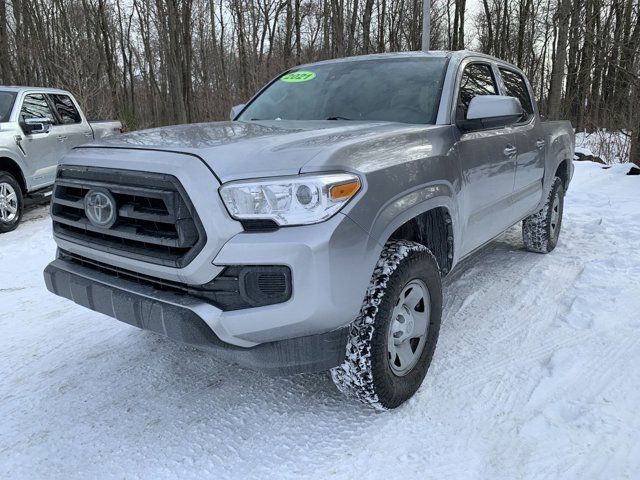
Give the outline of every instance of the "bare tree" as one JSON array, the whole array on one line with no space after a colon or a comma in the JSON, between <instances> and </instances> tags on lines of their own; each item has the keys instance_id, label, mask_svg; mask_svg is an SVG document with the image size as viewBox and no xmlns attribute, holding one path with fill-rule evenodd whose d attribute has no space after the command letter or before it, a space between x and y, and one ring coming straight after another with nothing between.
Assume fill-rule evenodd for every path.
<instances>
[{"instance_id":1,"label":"bare tree","mask_svg":"<svg viewBox=\"0 0 640 480\"><path fill-rule=\"evenodd\" d=\"M46 85L68 88L76 92L91 116L118 116L131 128L226 118L231 105L247 100L258 87L286 69L299 64L338 56L421 49L422 0L127 0L0 0L0 82L7 83ZM477 36L466 38L469 11L466 0L431 0L431 49L462 49L468 46L518 64L531 79L541 110L552 118L570 117L578 130L606 129L625 132L632 140L632 159L640 164L640 116L638 87L640 70L640 0L483 0L471 21L477 28Z\"/></svg>"}]
</instances>

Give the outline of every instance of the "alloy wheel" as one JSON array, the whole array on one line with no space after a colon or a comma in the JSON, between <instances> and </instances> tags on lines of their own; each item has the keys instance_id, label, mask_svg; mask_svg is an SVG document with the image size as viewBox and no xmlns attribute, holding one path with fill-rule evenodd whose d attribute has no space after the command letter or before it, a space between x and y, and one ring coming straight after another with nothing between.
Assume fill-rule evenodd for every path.
<instances>
[{"instance_id":1,"label":"alloy wheel","mask_svg":"<svg viewBox=\"0 0 640 480\"><path fill-rule=\"evenodd\" d=\"M13 186L8 183L4 182L0 184L0 221L7 223L13 222L18 215L18 198Z\"/></svg>"}]
</instances>

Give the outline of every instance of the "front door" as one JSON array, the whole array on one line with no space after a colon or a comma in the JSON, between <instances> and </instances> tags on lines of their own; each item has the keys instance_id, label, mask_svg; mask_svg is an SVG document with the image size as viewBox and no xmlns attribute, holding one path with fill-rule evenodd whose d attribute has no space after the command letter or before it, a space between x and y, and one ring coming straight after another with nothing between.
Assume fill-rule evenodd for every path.
<instances>
[{"instance_id":1,"label":"front door","mask_svg":"<svg viewBox=\"0 0 640 480\"><path fill-rule=\"evenodd\" d=\"M41 93L29 93L23 98L19 116L20 125L24 125L25 120L32 118L47 118L51 121L52 127L47 133L38 133L24 134L20 144L25 154L27 164L33 179L33 187L52 183L54 179L62 142L58 139L53 127L56 123L56 119L45 95Z\"/></svg>"},{"instance_id":2,"label":"front door","mask_svg":"<svg viewBox=\"0 0 640 480\"><path fill-rule=\"evenodd\" d=\"M461 194L463 213L462 218L467 218L461 251L461 256L468 254L496 236L513 224L511 204L515 174L516 156L515 137L511 128L497 128L460 134L456 145L462 176ZM491 65L483 62L475 62L465 66L460 82L456 114L457 120L465 119L469 104L474 97L480 95L498 95L497 82Z\"/></svg>"}]
</instances>

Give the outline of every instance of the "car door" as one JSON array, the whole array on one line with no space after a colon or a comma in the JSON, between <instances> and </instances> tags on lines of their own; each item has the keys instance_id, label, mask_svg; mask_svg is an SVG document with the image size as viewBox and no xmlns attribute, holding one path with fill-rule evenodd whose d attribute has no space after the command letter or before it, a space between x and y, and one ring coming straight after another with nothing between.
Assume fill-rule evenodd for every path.
<instances>
[{"instance_id":1,"label":"car door","mask_svg":"<svg viewBox=\"0 0 640 480\"><path fill-rule=\"evenodd\" d=\"M514 223L510 209L514 183L516 155L515 138L511 128L503 127L468 132L458 131L458 139L456 144L462 177L461 196L464 210L462 218L466 218L465 232L461 249L462 256L476 249L502 232ZM456 106L456 121L465 120L470 101L478 95L499 95L496 73L490 63L482 61L473 61L463 65L462 73L459 78Z\"/></svg>"},{"instance_id":2,"label":"car door","mask_svg":"<svg viewBox=\"0 0 640 480\"><path fill-rule=\"evenodd\" d=\"M53 182L61 149L60 143L54 131L57 120L45 94L35 92L26 94L22 99L19 114L19 122L23 129L23 134L20 145L25 155L26 160L33 174L33 184L35 188ZM31 118L48 118L53 126L45 133L25 133L25 121Z\"/></svg>"},{"instance_id":3,"label":"car door","mask_svg":"<svg viewBox=\"0 0 640 480\"><path fill-rule=\"evenodd\" d=\"M58 116L60 123L53 128L61 143L61 157L73 148L93 140L93 133L87 121L83 118L77 105L70 95L61 93L49 93L48 96Z\"/></svg>"},{"instance_id":4,"label":"car door","mask_svg":"<svg viewBox=\"0 0 640 480\"><path fill-rule=\"evenodd\" d=\"M546 149L545 134L539 119L535 111L530 88L523 75L512 69L500 66L499 69L504 95L515 97L519 100L524 112L522 119L512 127L514 133L517 152L512 211L517 219L522 219L532 212L538 205L542 197L542 183L544 172Z\"/></svg>"}]
</instances>

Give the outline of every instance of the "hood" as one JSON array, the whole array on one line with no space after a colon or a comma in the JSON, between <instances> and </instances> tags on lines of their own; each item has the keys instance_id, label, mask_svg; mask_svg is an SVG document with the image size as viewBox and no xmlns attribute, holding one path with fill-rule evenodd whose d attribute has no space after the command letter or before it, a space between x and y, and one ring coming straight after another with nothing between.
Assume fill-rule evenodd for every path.
<instances>
[{"instance_id":1,"label":"hood","mask_svg":"<svg viewBox=\"0 0 640 480\"><path fill-rule=\"evenodd\" d=\"M330 121L264 121L259 122L220 122L182 125L139 131L103 139L98 143L92 143L88 147L125 148L151 150L173 151L195 155L203 159L223 182L240 179L282 175L292 175L303 171L305 165L315 159L314 164L323 163L322 158L327 158L327 151L333 155L344 149L353 152L360 145L380 145L380 141L385 137L403 132L413 132L431 127L385 122ZM326 165L320 165L320 171ZM185 157L183 161L191 161Z\"/></svg>"}]
</instances>

